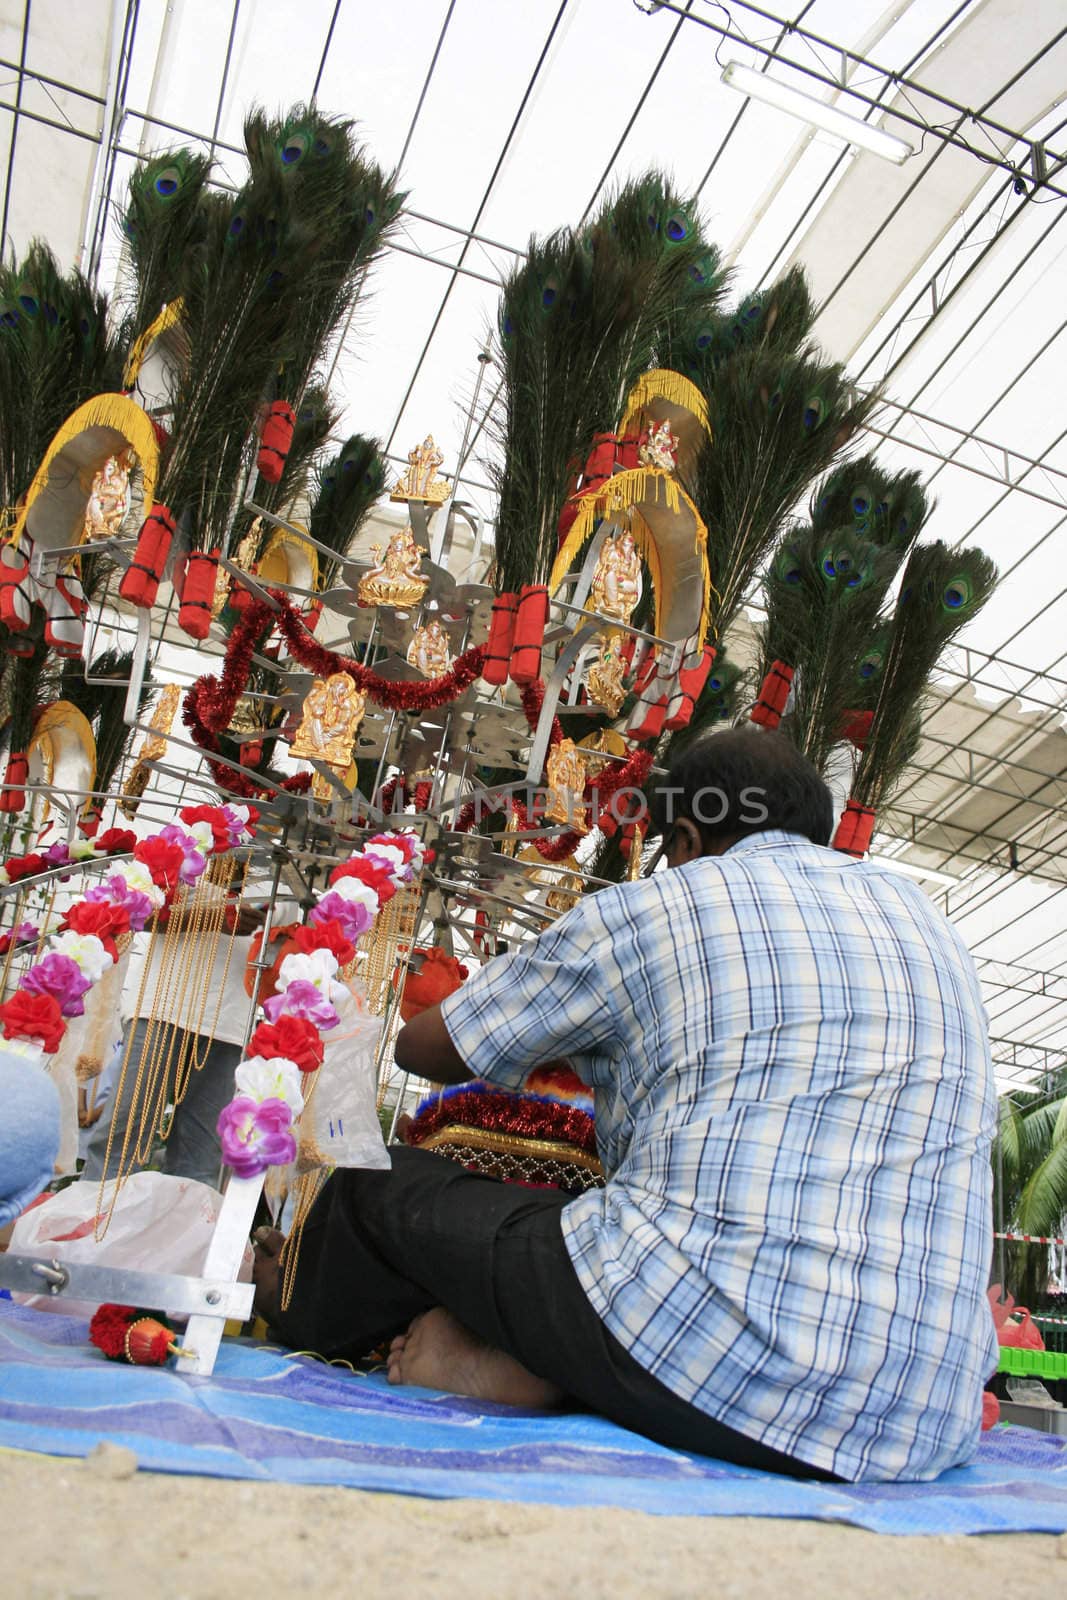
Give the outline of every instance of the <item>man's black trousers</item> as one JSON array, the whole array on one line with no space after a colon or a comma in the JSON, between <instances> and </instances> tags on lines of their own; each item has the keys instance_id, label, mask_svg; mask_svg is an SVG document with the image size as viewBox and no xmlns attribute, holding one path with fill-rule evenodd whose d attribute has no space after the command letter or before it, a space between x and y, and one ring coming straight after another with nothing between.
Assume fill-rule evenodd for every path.
<instances>
[{"instance_id":1,"label":"man's black trousers","mask_svg":"<svg viewBox=\"0 0 1067 1600\"><path fill-rule=\"evenodd\" d=\"M356 1360L408 1326L418 1313L442 1305L470 1330L582 1404L620 1425L676 1449L789 1475L825 1479L830 1475L778 1453L722 1425L674 1395L628 1354L595 1314L573 1269L562 1235L560 1214L568 1199L555 1191L523 1188L478 1175L431 1151L392 1146L392 1171L340 1170L329 1180L305 1225L291 1304L274 1329L292 1347Z\"/></svg>"}]
</instances>

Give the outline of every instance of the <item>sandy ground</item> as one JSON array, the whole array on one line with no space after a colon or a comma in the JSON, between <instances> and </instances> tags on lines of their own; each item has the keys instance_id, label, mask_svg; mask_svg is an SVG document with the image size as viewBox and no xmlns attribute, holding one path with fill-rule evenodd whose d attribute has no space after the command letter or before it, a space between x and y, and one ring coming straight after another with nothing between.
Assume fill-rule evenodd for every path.
<instances>
[{"instance_id":1,"label":"sandy ground","mask_svg":"<svg viewBox=\"0 0 1067 1600\"><path fill-rule=\"evenodd\" d=\"M138 1472L130 1455L107 1446L97 1460L62 1460L0 1451L0 1566L3 1595L24 1600L229 1600L237 1596L358 1596L360 1600L682 1600L888 1600L1003 1600L1008 1594L1067 1595L1067 1536L891 1538L836 1525L750 1519L652 1517L630 1512L505 1505L474 1501L440 1502L338 1489L243 1483Z\"/></svg>"}]
</instances>

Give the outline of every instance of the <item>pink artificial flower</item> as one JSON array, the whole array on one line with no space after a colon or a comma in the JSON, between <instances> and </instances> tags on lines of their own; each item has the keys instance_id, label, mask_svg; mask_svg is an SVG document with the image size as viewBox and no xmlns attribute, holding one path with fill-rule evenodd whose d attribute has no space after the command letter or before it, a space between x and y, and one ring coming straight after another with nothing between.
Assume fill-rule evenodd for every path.
<instances>
[{"instance_id":1,"label":"pink artificial flower","mask_svg":"<svg viewBox=\"0 0 1067 1600\"><path fill-rule=\"evenodd\" d=\"M168 824L161 829L155 837L177 846L182 850L184 859L179 875L181 882L187 885L194 885L205 871L206 861L199 847L196 839L176 824Z\"/></svg>"},{"instance_id":2,"label":"pink artificial flower","mask_svg":"<svg viewBox=\"0 0 1067 1600\"><path fill-rule=\"evenodd\" d=\"M131 931L142 932L153 913L153 903L147 894L130 888L125 878L119 874L112 874L102 883L95 885L86 892L85 899L92 902L105 903L123 907L128 913Z\"/></svg>"},{"instance_id":3,"label":"pink artificial flower","mask_svg":"<svg viewBox=\"0 0 1067 1600\"><path fill-rule=\"evenodd\" d=\"M281 1099L271 1098L258 1102L247 1095L239 1095L221 1110L216 1127L221 1141L223 1160L241 1178L255 1177L272 1165L285 1165L296 1157L296 1142L292 1132L293 1115L289 1106Z\"/></svg>"},{"instance_id":4,"label":"pink artificial flower","mask_svg":"<svg viewBox=\"0 0 1067 1600\"><path fill-rule=\"evenodd\" d=\"M375 922L375 913L363 902L347 898L332 889L326 893L310 913L307 920L311 925L336 921L341 924L346 938L354 944Z\"/></svg>"},{"instance_id":5,"label":"pink artificial flower","mask_svg":"<svg viewBox=\"0 0 1067 1600\"><path fill-rule=\"evenodd\" d=\"M276 994L264 1002L263 1009L268 1020L273 1024L283 1016L297 1017L305 1019L321 1031L327 1031L339 1025L340 1019L335 1008L316 986L310 981L298 979L288 985L284 991Z\"/></svg>"},{"instance_id":6,"label":"pink artificial flower","mask_svg":"<svg viewBox=\"0 0 1067 1600\"><path fill-rule=\"evenodd\" d=\"M51 996L58 1002L64 1018L84 1015L84 996L92 986L91 980L83 974L77 962L65 954L53 952L45 956L26 973L19 987L34 994Z\"/></svg>"}]
</instances>

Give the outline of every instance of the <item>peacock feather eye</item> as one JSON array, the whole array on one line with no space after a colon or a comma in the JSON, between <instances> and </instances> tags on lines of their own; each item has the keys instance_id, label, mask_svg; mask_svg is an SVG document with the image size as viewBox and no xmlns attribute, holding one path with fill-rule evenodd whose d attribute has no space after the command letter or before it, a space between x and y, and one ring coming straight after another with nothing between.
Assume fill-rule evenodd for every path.
<instances>
[{"instance_id":1,"label":"peacock feather eye","mask_svg":"<svg viewBox=\"0 0 1067 1600\"><path fill-rule=\"evenodd\" d=\"M823 419L824 411L823 401L818 397L814 397L806 402L802 417L802 423L806 432L812 432L816 430Z\"/></svg>"},{"instance_id":2,"label":"peacock feather eye","mask_svg":"<svg viewBox=\"0 0 1067 1600\"><path fill-rule=\"evenodd\" d=\"M364 221L368 227L373 227L376 222L376 213L373 206L368 205L365 210Z\"/></svg>"},{"instance_id":3,"label":"peacock feather eye","mask_svg":"<svg viewBox=\"0 0 1067 1600\"><path fill-rule=\"evenodd\" d=\"M89 337L92 330L92 326L90 320L87 316L82 316L79 321L79 328L83 337Z\"/></svg>"},{"instance_id":4,"label":"peacock feather eye","mask_svg":"<svg viewBox=\"0 0 1067 1600\"><path fill-rule=\"evenodd\" d=\"M668 240L673 243L680 243L685 241L689 236L691 229L690 221L683 212L676 211L668 217L665 227L665 233Z\"/></svg>"},{"instance_id":5,"label":"peacock feather eye","mask_svg":"<svg viewBox=\"0 0 1067 1600\"><path fill-rule=\"evenodd\" d=\"M325 157L331 153L333 148L332 142L320 134L314 141L312 148L313 155L319 158Z\"/></svg>"},{"instance_id":6,"label":"peacock feather eye","mask_svg":"<svg viewBox=\"0 0 1067 1600\"><path fill-rule=\"evenodd\" d=\"M8 304L0 308L0 326L10 329L17 328L20 319L18 311L12 305Z\"/></svg>"},{"instance_id":7,"label":"peacock feather eye","mask_svg":"<svg viewBox=\"0 0 1067 1600\"><path fill-rule=\"evenodd\" d=\"M828 556L822 560L821 567L822 573L827 579L832 580L837 576L837 568L834 560L832 556Z\"/></svg>"},{"instance_id":8,"label":"peacock feather eye","mask_svg":"<svg viewBox=\"0 0 1067 1600\"><path fill-rule=\"evenodd\" d=\"M154 192L161 198L169 199L177 192L181 183L181 171L176 167L172 166L165 169L157 175L153 185Z\"/></svg>"},{"instance_id":9,"label":"peacock feather eye","mask_svg":"<svg viewBox=\"0 0 1067 1600\"><path fill-rule=\"evenodd\" d=\"M286 139L280 150L280 158L283 166L290 167L297 165L309 149L310 140L307 134L301 133L293 133Z\"/></svg>"},{"instance_id":10,"label":"peacock feather eye","mask_svg":"<svg viewBox=\"0 0 1067 1600\"><path fill-rule=\"evenodd\" d=\"M27 292L20 292L18 295L19 304L23 312L31 319L35 319L39 311L39 305L37 299L31 294Z\"/></svg>"},{"instance_id":11,"label":"peacock feather eye","mask_svg":"<svg viewBox=\"0 0 1067 1600\"><path fill-rule=\"evenodd\" d=\"M228 237L232 240L239 238L243 234L245 227L245 218L241 212L235 212L230 221L228 232Z\"/></svg>"},{"instance_id":12,"label":"peacock feather eye","mask_svg":"<svg viewBox=\"0 0 1067 1600\"><path fill-rule=\"evenodd\" d=\"M502 337L506 340L510 339L513 335L515 330L513 320L510 314L505 313L501 326Z\"/></svg>"},{"instance_id":13,"label":"peacock feather eye","mask_svg":"<svg viewBox=\"0 0 1067 1600\"><path fill-rule=\"evenodd\" d=\"M342 472L346 474L350 473L356 470L356 462L350 458L342 464Z\"/></svg>"},{"instance_id":14,"label":"peacock feather eye","mask_svg":"<svg viewBox=\"0 0 1067 1600\"><path fill-rule=\"evenodd\" d=\"M866 518L870 510L873 497L869 488L863 484L854 488L851 497L851 508L853 515L858 521Z\"/></svg>"},{"instance_id":15,"label":"peacock feather eye","mask_svg":"<svg viewBox=\"0 0 1067 1600\"><path fill-rule=\"evenodd\" d=\"M277 290L285 283L285 275L280 269L274 268L268 274L266 280L266 285L269 290Z\"/></svg>"},{"instance_id":16,"label":"peacock feather eye","mask_svg":"<svg viewBox=\"0 0 1067 1600\"><path fill-rule=\"evenodd\" d=\"M862 681L868 681L880 671L883 659L881 651L870 651L860 661L857 674Z\"/></svg>"},{"instance_id":17,"label":"peacock feather eye","mask_svg":"<svg viewBox=\"0 0 1067 1600\"><path fill-rule=\"evenodd\" d=\"M874 513L877 520L883 520L887 517L889 510L889 503L884 500L876 504ZM901 521L906 523L907 519L905 516Z\"/></svg>"},{"instance_id":18,"label":"peacock feather eye","mask_svg":"<svg viewBox=\"0 0 1067 1600\"><path fill-rule=\"evenodd\" d=\"M964 608L972 597L972 588L968 579L964 575L959 575L951 580L942 593L941 601L943 608L947 611L952 611Z\"/></svg>"},{"instance_id":19,"label":"peacock feather eye","mask_svg":"<svg viewBox=\"0 0 1067 1600\"><path fill-rule=\"evenodd\" d=\"M542 307L546 310L551 310L555 305L559 296L559 283L555 277L548 277L543 284L541 297Z\"/></svg>"},{"instance_id":20,"label":"peacock feather eye","mask_svg":"<svg viewBox=\"0 0 1067 1600\"><path fill-rule=\"evenodd\" d=\"M58 325L59 319L59 314L57 308L53 305L47 302L42 302L42 308L46 323L50 326L54 327Z\"/></svg>"},{"instance_id":21,"label":"peacock feather eye","mask_svg":"<svg viewBox=\"0 0 1067 1600\"><path fill-rule=\"evenodd\" d=\"M659 232L660 224L658 216L653 212L649 212L646 219L649 230L651 234L655 234Z\"/></svg>"},{"instance_id":22,"label":"peacock feather eye","mask_svg":"<svg viewBox=\"0 0 1067 1600\"><path fill-rule=\"evenodd\" d=\"M743 305L740 313L743 323L751 324L760 320L763 308L762 299L757 295Z\"/></svg>"},{"instance_id":23,"label":"peacock feather eye","mask_svg":"<svg viewBox=\"0 0 1067 1600\"><path fill-rule=\"evenodd\" d=\"M773 413L781 409L783 402L783 390L779 384L770 395L767 404L768 410Z\"/></svg>"},{"instance_id":24,"label":"peacock feather eye","mask_svg":"<svg viewBox=\"0 0 1067 1600\"><path fill-rule=\"evenodd\" d=\"M708 688L714 693L718 693L723 687L723 679L712 676L708 681Z\"/></svg>"},{"instance_id":25,"label":"peacock feather eye","mask_svg":"<svg viewBox=\"0 0 1067 1600\"><path fill-rule=\"evenodd\" d=\"M695 340L695 345L697 350L703 352L710 348L714 340L714 331L709 328L703 328L698 331Z\"/></svg>"}]
</instances>

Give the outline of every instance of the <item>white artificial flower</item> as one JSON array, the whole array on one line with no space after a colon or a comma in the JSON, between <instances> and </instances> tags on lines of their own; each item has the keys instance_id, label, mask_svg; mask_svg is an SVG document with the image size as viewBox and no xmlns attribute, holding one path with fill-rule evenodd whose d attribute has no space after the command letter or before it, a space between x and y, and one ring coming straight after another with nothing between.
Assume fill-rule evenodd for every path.
<instances>
[{"instance_id":1,"label":"white artificial flower","mask_svg":"<svg viewBox=\"0 0 1067 1600\"><path fill-rule=\"evenodd\" d=\"M113 964L113 959L101 940L95 935L78 933L74 930L66 930L50 940L48 953L60 953L74 960L85 977L95 984L106 970Z\"/></svg>"},{"instance_id":2,"label":"white artificial flower","mask_svg":"<svg viewBox=\"0 0 1067 1600\"><path fill-rule=\"evenodd\" d=\"M311 982L325 997L330 998L335 985L334 981L338 968L337 959L329 949L321 948L309 953L296 953L286 956L280 966L275 988L280 991L297 981Z\"/></svg>"},{"instance_id":3,"label":"white artificial flower","mask_svg":"<svg viewBox=\"0 0 1067 1600\"><path fill-rule=\"evenodd\" d=\"M129 890L145 894L157 910L165 903L166 897L165 892L154 883L148 870L142 862L132 860L115 866L109 876L119 876L124 880Z\"/></svg>"},{"instance_id":4,"label":"white artificial flower","mask_svg":"<svg viewBox=\"0 0 1067 1600\"><path fill-rule=\"evenodd\" d=\"M198 821L191 824L186 824L188 833L195 841L200 853L210 856L214 847L214 835L210 823L203 821Z\"/></svg>"},{"instance_id":5,"label":"white artificial flower","mask_svg":"<svg viewBox=\"0 0 1067 1600\"><path fill-rule=\"evenodd\" d=\"M96 858L96 850L92 841L83 839L77 839L70 842L68 850L70 860L76 862L85 861Z\"/></svg>"},{"instance_id":6,"label":"white artificial flower","mask_svg":"<svg viewBox=\"0 0 1067 1600\"><path fill-rule=\"evenodd\" d=\"M325 894L335 893L349 903L361 905L367 909L372 916L376 916L379 909L379 899L376 891L356 877L346 876L339 879L326 889Z\"/></svg>"},{"instance_id":7,"label":"white artificial flower","mask_svg":"<svg viewBox=\"0 0 1067 1600\"><path fill-rule=\"evenodd\" d=\"M369 843L364 853L368 856L379 859L385 863L395 875L408 874L408 862L404 850L398 846L381 843Z\"/></svg>"},{"instance_id":8,"label":"white artificial flower","mask_svg":"<svg viewBox=\"0 0 1067 1600\"><path fill-rule=\"evenodd\" d=\"M295 1117L302 1111L304 1104L301 1088L301 1073L296 1063L285 1057L266 1058L257 1055L242 1061L236 1069L235 1082L238 1090L259 1102L272 1098L285 1101Z\"/></svg>"}]
</instances>

